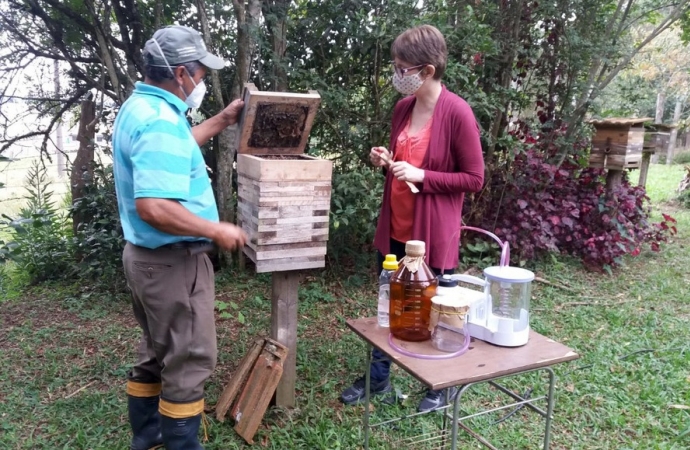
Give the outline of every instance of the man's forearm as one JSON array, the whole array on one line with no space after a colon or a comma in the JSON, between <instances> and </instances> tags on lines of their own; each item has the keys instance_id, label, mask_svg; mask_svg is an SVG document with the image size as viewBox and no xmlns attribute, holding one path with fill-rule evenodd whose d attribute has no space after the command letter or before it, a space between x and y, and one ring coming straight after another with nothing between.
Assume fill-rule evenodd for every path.
<instances>
[{"instance_id":1,"label":"man's forearm","mask_svg":"<svg viewBox=\"0 0 690 450\"><path fill-rule=\"evenodd\" d=\"M183 236L196 236L215 240L215 236L217 225L216 223L200 218L189 211L176 200L148 198L136 199L136 208L139 215L146 223L159 230L169 234Z\"/></svg>"},{"instance_id":2,"label":"man's forearm","mask_svg":"<svg viewBox=\"0 0 690 450\"><path fill-rule=\"evenodd\" d=\"M192 133L198 145L201 146L207 142L213 137L218 134L224 129L230 125L230 123L222 113L220 113L208 119L192 128Z\"/></svg>"}]
</instances>

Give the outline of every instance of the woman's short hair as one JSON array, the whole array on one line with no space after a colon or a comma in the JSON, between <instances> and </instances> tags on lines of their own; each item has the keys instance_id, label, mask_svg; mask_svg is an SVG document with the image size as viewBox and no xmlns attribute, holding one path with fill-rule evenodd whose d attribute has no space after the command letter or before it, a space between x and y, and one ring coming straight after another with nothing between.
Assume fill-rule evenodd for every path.
<instances>
[{"instance_id":1,"label":"woman's short hair","mask_svg":"<svg viewBox=\"0 0 690 450\"><path fill-rule=\"evenodd\" d=\"M434 79L440 79L445 71L447 63L447 47L443 34L436 28L430 25L423 25L406 30L395 39L391 48L392 56L415 66L429 64L435 67Z\"/></svg>"},{"instance_id":2,"label":"woman's short hair","mask_svg":"<svg viewBox=\"0 0 690 450\"><path fill-rule=\"evenodd\" d=\"M172 80L174 77L171 71L171 69L166 66L158 66L153 64L153 56L144 50L142 55L144 60L144 75L148 78L155 82L162 82L168 80ZM194 76L197 71L202 67L202 64L197 61L193 61L182 64L187 70L190 76Z\"/></svg>"}]
</instances>

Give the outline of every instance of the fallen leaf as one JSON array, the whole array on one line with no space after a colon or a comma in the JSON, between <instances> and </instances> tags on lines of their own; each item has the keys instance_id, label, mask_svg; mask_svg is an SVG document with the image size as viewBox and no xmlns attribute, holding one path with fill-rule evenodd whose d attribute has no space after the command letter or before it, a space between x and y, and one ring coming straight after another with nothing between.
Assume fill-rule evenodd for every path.
<instances>
[{"instance_id":1,"label":"fallen leaf","mask_svg":"<svg viewBox=\"0 0 690 450\"><path fill-rule=\"evenodd\" d=\"M686 410L690 410L690 406L684 405L675 404L673 405L669 405L669 408L676 409Z\"/></svg>"},{"instance_id":2,"label":"fallen leaf","mask_svg":"<svg viewBox=\"0 0 690 450\"><path fill-rule=\"evenodd\" d=\"M574 384L570 384L565 387L565 390L571 393L573 393L575 389L575 388Z\"/></svg>"}]
</instances>

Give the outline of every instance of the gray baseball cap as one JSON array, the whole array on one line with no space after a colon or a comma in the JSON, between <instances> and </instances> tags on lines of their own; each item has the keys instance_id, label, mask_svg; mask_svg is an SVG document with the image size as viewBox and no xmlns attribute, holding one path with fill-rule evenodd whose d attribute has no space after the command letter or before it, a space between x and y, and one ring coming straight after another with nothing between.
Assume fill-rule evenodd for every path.
<instances>
[{"instance_id":1,"label":"gray baseball cap","mask_svg":"<svg viewBox=\"0 0 690 450\"><path fill-rule=\"evenodd\" d=\"M156 66L173 68L181 64L194 61L198 61L208 68L218 70L223 68L225 63L222 59L208 52L206 46L200 33L193 29L185 26L172 25L158 30L154 34L152 38L146 42L144 48L153 58L153 65Z\"/></svg>"}]
</instances>

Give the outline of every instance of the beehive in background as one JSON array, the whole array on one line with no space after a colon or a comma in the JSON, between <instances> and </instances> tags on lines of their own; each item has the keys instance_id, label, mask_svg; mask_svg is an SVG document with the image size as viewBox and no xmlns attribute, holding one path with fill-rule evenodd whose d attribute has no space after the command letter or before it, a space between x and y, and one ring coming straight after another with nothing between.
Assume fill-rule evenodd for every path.
<instances>
[{"instance_id":1,"label":"beehive in background","mask_svg":"<svg viewBox=\"0 0 690 450\"><path fill-rule=\"evenodd\" d=\"M642 153L645 140L645 130L644 123L653 120L652 118L608 118L600 120L592 120L588 122L594 126L596 131L592 139L592 147L589 160L590 167L618 170L633 168L639 168L642 158Z\"/></svg>"}]
</instances>

